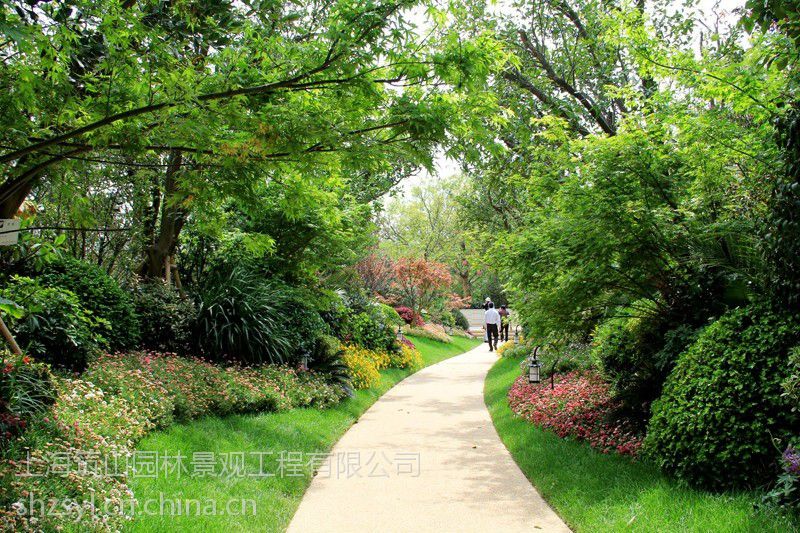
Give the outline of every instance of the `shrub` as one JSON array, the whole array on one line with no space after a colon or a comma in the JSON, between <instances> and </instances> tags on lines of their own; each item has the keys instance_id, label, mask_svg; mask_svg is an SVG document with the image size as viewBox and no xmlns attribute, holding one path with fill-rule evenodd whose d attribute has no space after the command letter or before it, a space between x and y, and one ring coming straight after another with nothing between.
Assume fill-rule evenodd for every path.
<instances>
[{"instance_id":1,"label":"shrub","mask_svg":"<svg viewBox=\"0 0 800 533\"><path fill-rule=\"evenodd\" d=\"M447 328L453 328L456 326L456 322L454 316L449 310L444 309L439 312L435 314L433 322L437 322L446 327Z\"/></svg>"},{"instance_id":2,"label":"shrub","mask_svg":"<svg viewBox=\"0 0 800 533\"><path fill-rule=\"evenodd\" d=\"M320 335L329 333L330 330L318 311L308 305L308 299L304 298L289 287L285 287L287 299L287 307L283 311L286 317L285 326L289 343L292 348L289 359L297 360L298 354L308 354L313 350L315 342Z\"/></svg>"},{"instance_id":3,"label":"shrub","mask_svg":"<svg viewBox=\"0 0 800 533\"><path fill-rule=\"evenodd\" d=\"M800 420L800 413L792 412L790 403L782 393L781 383L787 378L786 354L790 347L796 344L800 335L800 320L795 316L778 315L761 306L755 305L731 311L707 328L681 356L665 387L663 396L654 405L646 443L650 453L662 468L694 484L717 489L751 485L764 481L776 470L772 437L786 443Z\"/></svg>"},{"instance_id":4,"label":"shrub","mask_svg":"<svg viewBox=\"0 0 800 533\"><path fill-rule=\"evenodd\" d=\"M524 344L515 345L505 349L501 353L498 349L498 355L505 357L514 359L517 358L530 356L533 350L531 347L523 343Z\"/></svg>"},{"instance_id":5,"label":"shrub","mask_svg":"<svg viewBox=\"0 0 800 533\"><path fill-rule=\"evenodd\" d=\"M783 383L784 393L793 411L800 411L800 346L796 346L789 352L788 365L787 365L789 372L787 377Z\"/></svg>"},{"instance_id":6,"label":"shrub","mask_svg":"<svg viewBox=\"0 0 800 533\"><path fill-rule=\"evenodd\" d=\"M350 317L345 328L345 339L350 342L371 350L382 351L388 350L392 348L396 335L393 325L383 322L381 312L372 313L362 312Z\"/></svg>"},{"instance_id":7,"label":"shrub","mask_svg":"<svg viewBox=\"0 0 800 533\"><path fill-rule=\"evenodd\" d=\"M37 279L42 285L66 289L76 294L84 308L91 312L94 317L104 319L109 326L98 332L106 338L112 350L121 350L135 346L139 342L140 332L139 321L131 295L120 287L116 280L101 267L67 256L46 264Z\"/></svg>"},{"instance_id":8,"label":"shrub","mask_svg":"<svg viewBox=\"0 0 800 533\"><path fill-rule=\"evenodd\" d=\"M388 305L379 302L375 307L376 312L380 317L381 321L385 324L394 326L394 329L403 324L404 320L395 309Z\"/></svg>"},{"instance_id":9,"label":"shrub","mask_svg":"<svg viewBox=\"0 0 800 533\"><path fill-rule=\"evenodd\" d=\"M9 286L0 291L0 297L10 300L19 306L16 315L10 321L10 327L15 329L17 340L26 352L41 360L49 362L56 366L73 370L82 370L92 358L108 347L106 339L98 333L108 323L104 320L95 318L81 306L77 296L70 291L54 287L43 287L36 279L14 276Z\"/></svg>"},{"instance_id":10,"label":"shrub","mask_svg":"<svg viewBox=\"0 0 800 533\"><path fill-rule=\"evenodd\" d=\"M529 384L525 375L519 377L508 393L509 404L513 412L532 423L555 432L560 437L570 437L586 441L593 447L605 453L613 451L621 454L636 455L641 447L641 439L630 424L622 421L612 421L610 415L616 408L616 401L612 398L610 387L597 372L577 371L556 376L552 388L550 383Z\"/></svg>"},{"instance_id":11,"label":"shrub","mask_svg":"<svg viewBox=\"0 0 800 533\"><path fill-rule=\"evenodd\" d=\"M192 329L197 317L197 309L190 298L182 298L177 290L167 285L162 281L156 280L135 285L133 291L136 312L140 319L141 345L145 348L153 350L180 353L187 353L190 349L192 342Z\"/></svg>"},{"instance_id":12,"label":"shrub","mask_svg":"<svg viewBox=\"0 0 800 533\"><path fill-rule=\"evenodd\" d=\"M470 325L467 319L460 309L451 309L450 313L453 318L454 326L462 330L469 331Z\"/></svg>"},{"instance_id":13,"label":"shrub","mask_svg":"<svg viewBox=\"0 0 800 533\"><path fill-rule=\"evenodd\" d=\"M397 313L406 324L415 326L420 327L424 325L424 322L421 316L413 311L411 308L404 306L400 306L394 308Z\"/></svg>"},{"instance_id":14,"label":"shrub","mask_svg":"<svg viewBox=\"0 0 800 533\"><path fill-rule=\"evenodd\" d=\"M380 381L380 375L374 355L371 351L351 345L345 345L343 360L349 371L353 386L357 389L367 389L376 386Z\"/></svg>"},{"instance_id":15,"label":"shrub","mask_svg":"<svg viewBox=\"0 0 800 533\"><path fill-rule=\"evenodd\" d=\"M661 319L644 318L614 318L603 323L596 331L593 341L592 357L599 363L606 379L611 383L614 396L619 401L620 415L632 419L643 426L649 418L651 403L660 396L663 385L679 354L696 338L697 330L683 324L669 331Z\"/></svg>"},{"instance_id":16,"label":"shrub","mask_svg":"<svg viewBox=\"0 0 800 533\"><path fill-rule=\"evenodd\" d=\"M538 356L542 363L543 376L549 377L551 373L559 373L563 374L578 370L590 370L595 366L591 357L591 350L590 346L580 343L571 343L569 344L549 347L545 350L539 352Z\"/></svg>"}]
</instances>

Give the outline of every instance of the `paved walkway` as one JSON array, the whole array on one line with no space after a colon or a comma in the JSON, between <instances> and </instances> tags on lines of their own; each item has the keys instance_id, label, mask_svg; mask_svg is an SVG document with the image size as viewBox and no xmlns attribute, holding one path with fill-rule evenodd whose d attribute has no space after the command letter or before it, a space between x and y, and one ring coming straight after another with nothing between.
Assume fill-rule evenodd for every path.
<instances>
[{"instance_id":1,"label":"paved walkway","mask_svg":"<svg viewBox=\"0 0 800 533\"><path fill-rule=\"evenodd\" d=\"M334 462L362 464L362 470L348 478L347 473L356 471L342 467L316 476L289 527L289 532L449 532L524 532L536 531L569 532L568 528L541 498L516 465L496 433L483 400L483 384L486 373L496 359L485 344L467 353L422 370L401 382L374 404L342 438L333 450Z\"/></svg>"}]
</instances>

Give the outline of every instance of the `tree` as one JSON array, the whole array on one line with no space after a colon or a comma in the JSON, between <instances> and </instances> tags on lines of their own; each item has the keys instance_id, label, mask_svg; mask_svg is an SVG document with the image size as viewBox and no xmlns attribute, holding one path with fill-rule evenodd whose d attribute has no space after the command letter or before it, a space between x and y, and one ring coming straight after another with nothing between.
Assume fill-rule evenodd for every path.
<instances>
[{"instance_id":1,"label":"tree","mask_svg":"<svg viewBox=\"0 0 800 533\"><path fill-rule=\"evenodd\" d=\"M472 284L478 271L475 265L478 261L474 248L472 231L463 223L460 193L466 182L461 176L452 176L411 188L410 193L389 203L380 220L382 249L393 257L411 256L447 264L451 273L459 282L458 292L469 300L472 296Z\"/></svg>"},{"instance_id":2,"label":"tree","mask_svg":"<svg viewBox=\"0 0 800 533\"><path fill-rule=\"evenodd\" d=\"M451 281L451 277L446 265L436 262L423 259L401 258L395 262L393 288L402 303L412 309L416 315L421 315L422 311L434 303L436 299L444 297Z\"/></svg>"},{"instance_id":3,"label":"tree","mask_svg":"<svg viewBox=\"0 0 800 533\"><path fill-rule=\"evenodd\" d=\"M378 253L373 252L359 261L355 266L355 270L362 284L372 294L379 295L385 299L389 296L393 281L394 276L395 266L389 258Z\"/></svg>"},{"instance_id":4,"label":"tree","mask_svg":"<svg viewBox=\"0 0 800 533\"><path fill-rule=\"evenodd\" d=\"M433 144L444 136L451 99L443 98L439 85L455 81L470 83L487 73L473 67L488 55L463 56L455 69L447 54L460 54L454 42L432 53L403 19L402 12L417 2L406 0L364 3L341 0L306 9L291 2L236 4L222 0L210 2L39 3L34 9L25 2L8 2L1 9L12 36L0 48L3 64L0 79L7 89L0 104L7 111L1 141L8 149L0 157L5 179L0 186L0 217L11 217L34 188L57 180L64 165L79 162L92 169L119 165L130 169L127 179L142 183L141 275L154 278L168 273L181 230L191 216L192 206L228 196L244 199L263 180L279 180L288 172L347 175L361 200L375 199L402 176L428 161Z\"/></svg>"}]
</instances>

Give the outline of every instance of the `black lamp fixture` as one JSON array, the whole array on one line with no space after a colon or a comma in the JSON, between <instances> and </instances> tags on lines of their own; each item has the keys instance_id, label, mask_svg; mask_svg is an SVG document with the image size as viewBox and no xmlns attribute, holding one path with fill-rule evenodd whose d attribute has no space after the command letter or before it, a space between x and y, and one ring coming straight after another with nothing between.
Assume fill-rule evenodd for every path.
<instances>
[{"instance_id":1,"label":"black lamp fixture","mask_svg":"<svg viewBox=\"0 0 800 533\"><path fill-rule=\"evenodd\" d=\"M539 348L539 346L536 346L533 353L529 360L528 373L528 380L530 384L536 383L540 383L541 379L541 368L542 366L537 356Z\"/></svg>"}]
</instances>

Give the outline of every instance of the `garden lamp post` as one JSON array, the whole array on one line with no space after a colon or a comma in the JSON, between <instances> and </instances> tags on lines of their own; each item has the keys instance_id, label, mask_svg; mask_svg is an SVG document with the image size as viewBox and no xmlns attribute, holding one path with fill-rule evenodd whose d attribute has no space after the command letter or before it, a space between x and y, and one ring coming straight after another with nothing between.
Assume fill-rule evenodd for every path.
<instances>
[{"instance_id":1,"label":"garden lamp post","mask_svg":"<svg viewBox=\"0 0 800 533\"><path fill-rule=\"evenodd\" d=\"M518 324L515 328L514 335L514 344L519 346L520 342L520 327Z\"/></svg>"},{"instance_id":2,"label":"garden lamp post","mask_svg":"<svg viewBox=\"0 0 800 533\"><path fill-rule=\"evenodd\" d=\"M540 371L542 366L538 359L537 355L539 347L537 346L534 350L532 357L529 359L528 374L528 381L532 384L536 383L540 383Z\"/></svg>"},{"instance_id":3,"label":"garden lamp post","mask_svg":"<svg viewBox=\"0 0 800 533\"><path fill-rule=\"evenodd\" d=\"M398 328L397 332L396 337L398 340L403 341L404 339L404 335L402 330L402 326L400 325Z\"/></svg>"}]
</instances>

